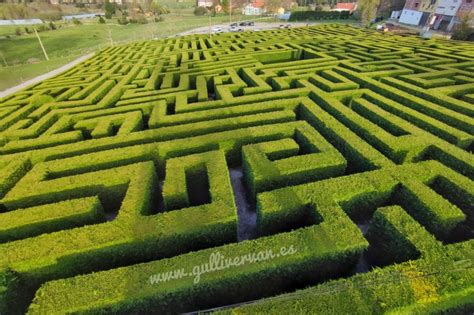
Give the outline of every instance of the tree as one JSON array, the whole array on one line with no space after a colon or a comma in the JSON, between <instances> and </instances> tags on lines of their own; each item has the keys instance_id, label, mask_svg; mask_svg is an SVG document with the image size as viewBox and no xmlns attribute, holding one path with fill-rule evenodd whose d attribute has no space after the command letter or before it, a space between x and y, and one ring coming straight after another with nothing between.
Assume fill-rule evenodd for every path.
<instances>
[{"instance_id":1,"label":"tree","mask_svg":"<svg viewBox=\"0 0 474 315\"><path fill-rule=\"evenodd\" d=\"M131 20L135 20L137 19L138 11L140 11L139 5L138 4L136 0L132 0L132 4L131 2L128 6L128 10L129 14L128 15Z\"/></svg>"},{"instance_id":2,"label":"tree","mask_svg":"<svg viewBox=\"0 0 474 315\"><path fill-rule=\"evenodd\" d=\"M231 8L232 10L231 14L232 13L234 13L235 3L237 1L231 0L223 0L221 1L222 5L222 11L223 9L224 13L229 14L230 10ZM232 8L229 7L232 5Z\"/></svg>"},{"instance_id":3,"label":"tree","mask_svg":"<svg viewBox=\"0 0 474 315\"><path fill-rule=\"evenodd\" d=\"M470 27L470 21L473 17L473 14L471 14L465 13L460 16L460 20L458 24L454 27L452 37L450 38L457 40L468 40L471 34L474 34L474 29Z\"/></svg>"},{"instance_id":4,"label":"tree","mask_svg":"<svg viewBox=\"0 0 474 315\"><path fill-rule=\"evenodd\" d=\"M281 1L279 0L267 0L266 3L266 7L268 11L272 13L276 13L281 6Z\"/></svg>"},{"instance_id":5,"label":"tree","mask_svg":"<svg viewBox=\"0 0 474 315\"><path fill-rule=\"evenodd\" d=\"M75 18L73 18L72 21L74 25L81 25L82 23L79 19Z\"/></svg>"},{"instance_id":6,"label":"tree","mask_svg":"<svg viewBox=\"0 0 474 315\"><path fill-rule=\"evenodd\" d=\"M114 14L116 13L116 8L115 3L110 3L109 0L106 0L105 5L105 16L107 19L111 19Z\"/></svg>"},{"instance_id":7,"label":"tree","mask_svg":"<svg viewBox=\"0 0 474 315\"><path fill-rule=\"evenodd\" d=\"M203 7L196 7L194 11L194 15L198 16L202 16L207 14L208 12L207 8Z\"/></svg>"},{"instance_id":8,"label":"tree","mask_svg":"<svg viewBox=\"0 0 474 315\"><path fill-rule=\"evenodd\" d=\"M378 6L379 6L380 2L380 0L359 0L358 4L361 17L361 21L364 26L369 27L376 15Z\"/></svg>"},{"instance_id":9,"label":"tree","mask_svg":"<svg viewBox=\"0 0 474 315\"><path fill-rule=\"evenodd\" d=\"M169 10L165 7L161 5L154 1L151 3L150 4L148 10L154 14L154 15L158 15L165 14L169 13Z\"/></svg>"}]
</instances>

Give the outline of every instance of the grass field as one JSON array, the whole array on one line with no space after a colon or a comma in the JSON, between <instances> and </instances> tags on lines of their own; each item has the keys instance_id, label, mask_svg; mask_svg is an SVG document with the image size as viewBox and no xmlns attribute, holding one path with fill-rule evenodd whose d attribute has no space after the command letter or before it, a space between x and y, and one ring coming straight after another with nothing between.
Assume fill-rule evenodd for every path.
<instances>
[{"instance_id":1,"label":"grass field","mask_svg":"<svg viewBox=\"0 0 474 315\"><path fill-rule=\"evenodd\" d=\"M30 64L23 64L6 67L0 67L0 91L19 84L27 80L48 72L53 70L77 58L77 56L71 55L69 56L56 58L48 61L43 61L38 63Z\"/></svg>"}]
</instances>

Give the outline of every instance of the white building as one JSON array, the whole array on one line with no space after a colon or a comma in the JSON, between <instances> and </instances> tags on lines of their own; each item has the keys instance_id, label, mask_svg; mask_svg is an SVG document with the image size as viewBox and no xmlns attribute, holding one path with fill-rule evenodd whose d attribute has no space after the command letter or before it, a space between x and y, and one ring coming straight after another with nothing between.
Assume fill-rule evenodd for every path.
<instances>
[{"instance_id":1,"label":"white building","mask_svg":"<svg viewBox=\"0 0 474 315\"><path fill-rule=\"evenodd\" d=\"M200 7L212 7L213 5L213 1L205 0L197 0L197 6Z\"/></svg>"},{"instance_id":2,"label":"white building","mask_svg":"<svg viewBox=\"0 0 474 315\"><path fill-rule=\"evenodd\" d=\"M13 19L9 20L0 20L0 26L13 25L26 25L43 24L43 21L40 19Z\"/></svg>"},{"instance_id":3,"label":"white building","mask_svg":"<svg viewBox=\"0 0 474 315\"><path fill-rule=\"evenodd\" d=\"M425 13L421 11L412 10L408 9L404 9L401 14L399 18L399 22L402 23L410 25L415 25L415 26L419 25Z\"/></svg>"},{"instance_id":4,"label":"white building","mask_svg":"<svg viewBox=\"0 0 474 315\"><path fill-rule=\"evenodd\" d=\"M456 23L459 23L459 17L463 14L468 14L473 12L473 0L406 0L405 6L399 18L399 22L401 23L423 27L427 29L431 29L443 31L451 31Z\"/></svg>"},{"instance_id":5,"label":"white building","mask_svg":"<svg viewBox=\"0 0 474 315\"><path fill-rule=\"evenodd\" d=\"M253 6L252 4L247 4L242 10L242 14L245 15L261 15L265 13L265 12L264 8L260 7Z\"/></svg>"}]
</instances>

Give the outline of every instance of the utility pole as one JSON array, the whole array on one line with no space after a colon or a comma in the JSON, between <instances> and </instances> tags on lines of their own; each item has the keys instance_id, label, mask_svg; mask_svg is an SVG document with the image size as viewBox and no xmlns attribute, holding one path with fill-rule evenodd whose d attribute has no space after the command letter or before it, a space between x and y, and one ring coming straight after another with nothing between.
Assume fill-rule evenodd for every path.
<instances>
[{"instance_id":1,"label":"utility pole","mask_svg":"<svg viewBox=\"0 0 474 315\"><path fill-rule=\"evenodd\" d=\"M232 23L232 0L229 0L229 23Z\"/></svg>"},{"instance_id":2,"label":"utility pole","mask_svg":"<svg viewBox=\"0 0 474 315\"><path fill-rule=\"evenodd\" d=\"M45 49L38 33L35 27L34 26L34 30L39 42L42 49L45 57L48 62L49 60L49 58Z\"/></svg>"},{"instance_id":3,"label":"utility pole","mask_svg":"<svg viewBox=\"0 0 474 315\"><path fill-rule=\"evenodd\" d=\"M111 46L114 46L114 43L112 38L111 31L112 30L108 29L108 33Z\"/></svg>"},{"instance_id":4,"label":"utility pole","mask_svg":"<svg viewBox=\"0 0 474 315\"><path fill-rule=\"evenodd\" d=\"M211 18L211 10L208 10L209 26L209 38L212 38L212 33Z\"/></svg>"},{"instance_id":5,"label":"utility pole","mask_svg":"<svg viewBox=\"0 0 474 315\"><path fill-rule=\"evenodd\" d=\"M4 52L0 52L0 54L2 57L4 63L6 67L8 66L7 62L3 53Z\"/></svg>"}]
</instances>

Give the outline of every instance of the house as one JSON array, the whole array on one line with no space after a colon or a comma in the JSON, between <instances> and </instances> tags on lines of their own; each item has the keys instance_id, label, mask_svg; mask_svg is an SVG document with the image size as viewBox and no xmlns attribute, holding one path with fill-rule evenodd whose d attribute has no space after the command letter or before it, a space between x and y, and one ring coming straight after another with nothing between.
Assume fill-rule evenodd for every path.
<instances>
[{"instance_id":1,"label":"house","mask_svg":"<svg viewBox=\"0 0 474 315\"><path fill-rule=\"evenodd\" d=\"M266 12L265 11L264 8L260 7L256 7L251 4L247 4L242 10L242 14L245 15L261 15Z\"/></svg>"},{"instance_id":2,"label":"house","mask_svg":"<svg viewBox=\"0 0 474 315\"><path fill-rule=\"evenodd\" d=\"M457 14L458 11L461 4L461 0L439 0L435 13L432 17L429 24L432 29L439 30L451 30L454 24L455 19L454 18Z\"/></svg>"},{"instance_id":3,"label":"house","mask_svg":"<svg viewBox=\"0 0 474 315\"><path fill-rule=\"evenodd\" d=\"M214 4L212 0L197 0L196 4L198 8L199 7L212 7Z\"/></svg>"},{"instance_id":4,"label":"house","mask_svg":"<svg viewBox=\"0 0 474 315\"><path fill-rule=\"evenodd\" d=\"M97 13L88 13L72 15L66 15L62 17L62 20L67 21L68 21L75 19L79 19L77 20L84 19L89 19L94 18L105 15L105 13L101 12Z\"/></svg>"},{"instance_id":5,"label":"house","mask_svg":"<svg viewBox=\"0 0 474 315\"><path fill-rule=\"evenodd\" d=\"M433 14L436 7L436 0L407 0L399 18L399 22L401 23L418 26L424 26L432 13Z\"/></svg>"},{"instance_id":6,"label":"house","mask_svg":"<svg viewBox=\"0 0 474 315\"><path fill-rule=\"evenodd\" d=\"M353 13L357 8L357 3L337 3L336 6L332 11L350 11L350 13Z\"/></svg>"},{"instance_id":7,"label":"house","mask_svg":"<svg viewBox=\"0 0 474 315\"><path fill-rule=\"evenodd\" d=\"M243 15L261 15L266 12L265 7L265 1L263 0L252 0L252 2L243 7L242 12Z\"/></svg>"},{"instance_id":8,"label":"house","mask_svg":"<svg viewBox=\"0 0 474 315\"><path fill-rule=\"evenodd\" d=\"M400 23L423 27L429 29L445 31L451 31L456 24L459 23L459 18L464 14L470 14L473 10L472 0L407 0L399 18Z\"/></svg>"}]
</instances>

